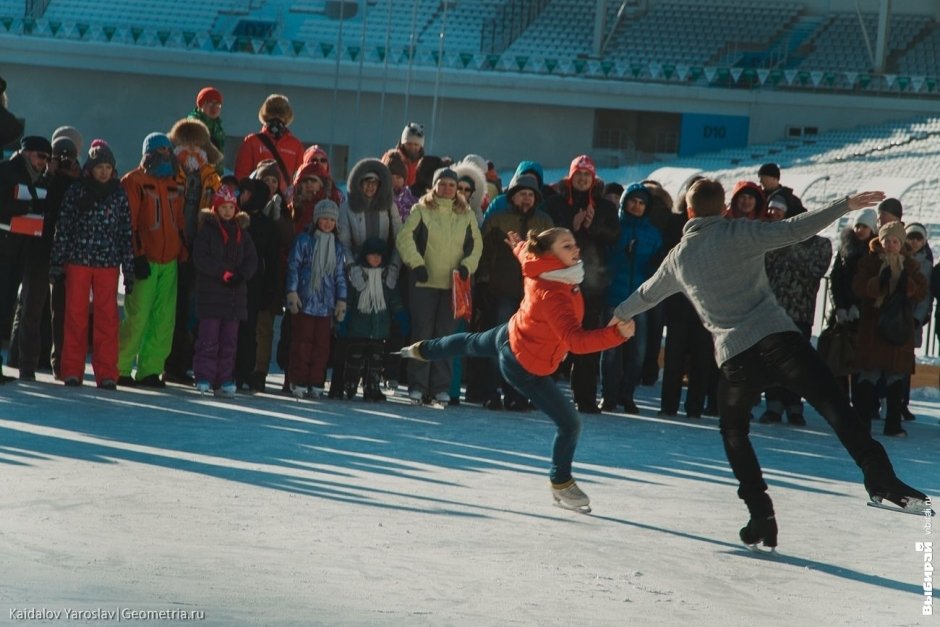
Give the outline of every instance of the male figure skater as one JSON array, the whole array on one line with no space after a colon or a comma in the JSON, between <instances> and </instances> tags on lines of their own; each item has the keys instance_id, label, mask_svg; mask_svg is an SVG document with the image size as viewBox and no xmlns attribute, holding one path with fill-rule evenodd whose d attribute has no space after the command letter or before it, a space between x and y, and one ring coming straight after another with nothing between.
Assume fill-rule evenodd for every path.
<instances>
[{"instance_id":1,"label":"male figure skater","mask_svg":"<svg viewBox=\"0 0 940 627\"><path fill-rule=\"evenodd\" d=\"M763 388L779 384L801 395L827 420L864 475L864 484L873 504L892 503L885 508L923 514L930 508L926 495L898 480L883 446L873 439L820 357L775 299L765 273L763 259L765 252L805 240L847 212L873 206L885 197L882 192L864 192L837 201L824 208L773 223L722 218L725 194L720 182L704 179L693 184L686 196L690 221L685 225L680 243L668 255L657 272L615 310L611 325L628 320L677 292L686 294L715 340L716 361L722 365L718 391L721 434L726 454L739 485L738 494L748 508L751 521L739 532L743 542L753 548L759 543L771 548L777 545L777 530L773 505L748 435L750 411Z\"/></svg>"}]
</instances>

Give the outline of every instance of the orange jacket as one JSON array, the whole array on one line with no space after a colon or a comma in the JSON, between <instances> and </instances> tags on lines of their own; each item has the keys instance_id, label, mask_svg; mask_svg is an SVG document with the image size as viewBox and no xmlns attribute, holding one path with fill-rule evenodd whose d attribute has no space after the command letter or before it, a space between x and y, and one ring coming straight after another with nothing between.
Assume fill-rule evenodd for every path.
<instances>
[{"instance_id":1,"label":"orange jacket","mask_svg":"<svg viewBox=\"0 0 940 627\"><path fill-rule=\"evenodd\" d=\"M131 216L133 247L135 256L145 255L149 261L157 263L167 263L176 259L184 261L188 256L182 241L184 190L173 178L157 178L148 174L140 167L124 175L121 182L128 196Z\"/></svg>"},{"instance_id":2,"label":"orange jacket","mask_svg":"<svg viewBox=\"0 0 940 627\"><path fill-rule=\"evenodd\" d=\"M514 251L520 262L524 279L524 298L518 310L509 321L510 346L517 360L530 373L536 375L552 375L569 352L584 354L596 352L617 346L625 341L615 326L591 330L583 330L584 302L579 286L540 278L541 273L565 268L553 254L537 257L525 253L525 241L516 246Z\"/></svg>"},{"instance_id":3,"label":"orange jacket","mask_svg":"<svg viewBox=\"0 0 940 627\"><path fill-rule=\"evenodd\" d=\"M287 177L281 176L281 187L280 191L283 195L297 170L302 166L304 148L299 139L288 131L278 139L263 129L261 133L266 135L277 150L287 170ZM266 159L275 160L273 155L264 143L258 137L256 132L245 137L237 155L233 174L239 179L249 176L261 161Z\"/></svg>"}]
</instances>

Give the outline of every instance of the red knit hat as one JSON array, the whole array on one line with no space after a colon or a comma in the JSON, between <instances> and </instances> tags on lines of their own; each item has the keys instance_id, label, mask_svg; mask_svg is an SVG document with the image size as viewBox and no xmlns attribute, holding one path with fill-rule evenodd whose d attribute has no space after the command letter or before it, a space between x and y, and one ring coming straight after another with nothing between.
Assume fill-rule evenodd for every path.
<instances>
[{"instance_id":1,"label":"red knit hat","mask_svg":"<svg viewBox=\"0 0 940 627\"><path fill-rule=\"evenodd\" d=\"M217 102L222 104L223 100L221 92L214 87L208 86L199 91L196 98L196 106L200 107L207 102Z\"/></svg>"},{"instance_id":2,"label":"red knit hat","mask_svg":"<svg viewBox=\"0 0 940 627\"><path fill-rule=\"evenodd\" d=\"M570 165L568 177L572 176L578 171L587 171L591 173L592 177L596 177L596 166L594 161L589 155L581 155L574 158Z\"/></svg>"},{"instance_id":3,"label":"red knit hat","mask_svg":"<svg viewBox=\"0 0 940 627\"><path fill-rule=\"evenodd\" d=\"M229 203L235 205L237 208L237 203L238 199L233 189L227 185L222 185L214 195L212 203L212 209L217 212L219 207L224 204Z\"/></svg>"}]
</instances>

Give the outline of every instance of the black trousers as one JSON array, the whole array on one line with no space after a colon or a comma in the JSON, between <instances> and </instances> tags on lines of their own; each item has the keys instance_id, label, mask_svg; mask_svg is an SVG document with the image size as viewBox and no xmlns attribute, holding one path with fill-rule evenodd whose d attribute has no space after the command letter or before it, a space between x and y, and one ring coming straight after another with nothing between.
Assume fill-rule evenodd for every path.
<instances>
[{"instance_id":1,"label":"black trousers","mask_svg":"<svg viewBox=\"0 0 940 627\"><path fill-rule=\"evenodd\" d=\"M575 402L580 405L596 404L597 394L597 387L600 370L600 352L580 355L569 355L572 365L570 384ZM605 310L603 295L590 295L584 294L584 308L583 329L595 329L604 327L603 315Z\"/></svg>"},{"instance_id":2,"label":"black trousers","mask_svg":"<svg viewBox=\"0 0 940 627\"><path fill-rule=\"evenodd\" d=\"M827 420L851 457L862 470L867 481L876 477L894 477L893 469L884 448L872 438L846 395L838 386L833 375L808 341L799 332L784 332L769 335L750 348L723 363L720 368L719 399L720 429L726 454L733 472L739 483L738 495L747 505L753 517L772 514L772 508L758 459L749 439L750 413L762 390L774 385L784 386L799 394Z\"/></svg>"}]
</instances>

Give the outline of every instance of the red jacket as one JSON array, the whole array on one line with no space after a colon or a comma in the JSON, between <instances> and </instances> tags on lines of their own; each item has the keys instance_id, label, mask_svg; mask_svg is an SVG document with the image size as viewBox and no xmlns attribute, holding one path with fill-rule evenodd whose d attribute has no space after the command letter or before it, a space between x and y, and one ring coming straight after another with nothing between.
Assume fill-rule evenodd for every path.
<instances>
[{"instance_id":1,"label":"red jacket","mask_svg":"<svg viewBox=\"0 0 940 627\"><path fill-rule=\"evenodd\" d=\"M287 186L302 163L304 151L303 143L287 130L277 141L267 130L260 131L269 138L276 148L288 171L288 177L281 176L281 194L286 194ZM258 137L256 132L245 137L237 155L234 171L234 175L239 179L249 176L261 161L267 159L275 160L273 154Z\"/></svg>"},{"instance_id":2,"label":"red jacket","mask_svg":"<svg viewBox=\"0 0 940 627\"><path fill-rule=\"evenodd\" d=\"M540 278L541 273L565 268L553 254L537 257L525 253L525 241L516 246L514 251L520 262L524 279L524 298L518 310L509 321L510 346L517 360L531 374L544 376L553 374L569 351L578 354L593 353L617 346L625 340L614 326L591 330L583 330L584 302L579 286Z\"/></svg>"}]
</instances>

